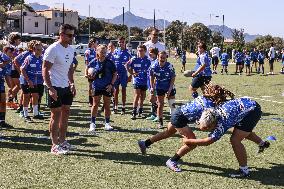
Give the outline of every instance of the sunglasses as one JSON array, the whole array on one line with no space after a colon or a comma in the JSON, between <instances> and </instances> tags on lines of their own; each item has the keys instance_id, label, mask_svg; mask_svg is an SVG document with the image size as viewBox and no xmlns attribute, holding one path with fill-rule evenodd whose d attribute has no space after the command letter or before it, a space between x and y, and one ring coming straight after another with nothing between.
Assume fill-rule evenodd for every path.
<instances>
[{"instance_id":1,"label":"sunglasses","mask_svg":"<svg viewBox=\"0 0 284 189\"><path fill-rule=\"evenodd\" d=\"M75 34L71 34L63 33L65 35L70 38L72 38L76 36Z\"/></svg>"}]
</instances>

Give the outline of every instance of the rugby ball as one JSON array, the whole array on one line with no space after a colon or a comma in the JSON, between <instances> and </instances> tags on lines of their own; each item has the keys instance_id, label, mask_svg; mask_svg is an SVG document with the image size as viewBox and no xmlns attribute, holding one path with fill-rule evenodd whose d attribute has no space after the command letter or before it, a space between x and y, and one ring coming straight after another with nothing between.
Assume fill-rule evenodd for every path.
<instances>
[{"instance_id":1,"label":"rugby ball","mask_svg":"<svg viewBox=\"0 0 284 189\"><path fill-rule=\"evenodd\" d=\"M90 76L94 76L96 70L94 70L96 69L91 67L89 68L88 69L88 75Z\"/></svg>"},{"instance_id":2,"label":"rugby ball","mask_svg":"<svg viewBox=\"0 0 284 189\"><path fill-rule=\"evenodd\" d=\"M186 77L192 77L192 74L196 71L191 70L187 70L183 72L183 75Z\"/></svg>"}]
</instances>

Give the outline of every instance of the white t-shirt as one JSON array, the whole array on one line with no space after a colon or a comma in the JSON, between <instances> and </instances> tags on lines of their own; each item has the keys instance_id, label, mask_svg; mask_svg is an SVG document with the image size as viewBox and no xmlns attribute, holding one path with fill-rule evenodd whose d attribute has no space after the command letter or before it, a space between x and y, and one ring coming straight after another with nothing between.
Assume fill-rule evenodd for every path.
<instances>
[{"instance_id":1,"label":"white t-shirt","mask_svg":"<svg viewBox=\"0 0 284 189\"><path fill-rule=\"evenodd\" d=\"M161 51L165 51L166 49L165 45L164 43L160 43L159 40L157 43L153 43L150 39L149 41L143 44L146 46L147 50L146 56L147 55L148 57L149 53L149 48L153 47L151 48L157 48L159 52Z\"/></svg>"},{"instance_id":2,"label":"white t-shirt","mask_svg":"<svg viewBox=\"0 0 284 189\"><path fill-rule=\"evenodd\" d=\"M220 48L218 47L213 47L210 51L210 52L213 58L214 57L219 57Z\"/></svg>"},{"instance_id":3,"label":"white t-shirt","mask_svg":"<svg viewBox=\"0 0 284 189\"><path fill-rule=\"evenodd\" d=\"M71 65L73 61L74 55L74 51L73 49L70 45L66 48L59 43L60 42L55 42L47 48L44 54L43 60L45 60L53 64L49 72L52 86L64 88L69 86L68 80L69 82L68 73Z\"/></svg>"},{"instance_id":4,"label":"white t-shirt","mask_svg":"<svg viewBox=\"0 0 284 189\"><path fill-rule=\"evenodd\" d=\"M271 58L275 58L275 51L274 47L270 47L269 54L270 59Z\"/></svg>"}]
</instances>

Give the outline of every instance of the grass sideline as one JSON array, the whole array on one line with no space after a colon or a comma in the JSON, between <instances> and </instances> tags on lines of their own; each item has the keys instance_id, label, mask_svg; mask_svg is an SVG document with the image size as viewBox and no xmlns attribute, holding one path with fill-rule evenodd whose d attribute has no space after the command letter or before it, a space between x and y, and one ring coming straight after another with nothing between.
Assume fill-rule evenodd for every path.
<instances>
[{"instance_id":1,"label":"grass sideline","mask_svg":"<svg viewBox=\"0 0 284 189\"><path fill-rule=\"evenodd\" d=\"M226 134L220 141L208 147L199 147L184 157L182 165L183 173L174 173L165 167L166 160L173 155L181 144L181 138L176 136L152 145L147 156L140 155L137 143L137 139L145 139L158 132L155 124L143 119L132 121L130 117L132 97L132 88L130 83L127 92L127 116L111 115L112 124L118 131L104 132L100 123L98 129L98 136L90 136L85 134L89 127L90 109L87 104L87 82L83 75L83 60L80 56L78 70L75 74L77 90L78 94L74 101L70 118L68 138L71 144L77 145L78 150L67 156L55 156L50 154L50 140L43 137L48 135L48 119L34 123L28 124L13 111L9 110L7 114L7 122L16 128L9 130L0 130L4 136L0 143L0 188L116 188L284 188L284 144L283 140L284 118L283 105L284 107L283 87L284 75L278 74L271 76L263 76L256 74L249 76L230 75L234 72L235 65L229 65L229 75L222 75L218 74L213 76L213 81L226 87L237 95L255 97L262 99L257 101L261 104L263 112L263 118L256 127L255 131L264 138L271 135L276 136L277 141L273 142L270 148L262 154L256 155L257 146L248 141L244 142L247 149L249 165L252 171L252 177L243 180L227 178L228 173L238 168L238 165L229 142L230 134ZM192 79L183 77L180 71L181 63L170 58L175 67L177 76L176 83L177 92L176 99L181 100L191 99L187 89ZM190 59L186 69L193 69L195 60ZM194 130L197 137L204 137L208 133ZM275 62L275 72L280 70L281 62ZM266 61L264 69L268 70L268 65ZM99 116L98 121L102 123L103 119ZM146 111L151 108L148 104ZM48 115L48 109L45 110ZM278 101L273 102L267 100Z\"/></svg>"}]
</instances>

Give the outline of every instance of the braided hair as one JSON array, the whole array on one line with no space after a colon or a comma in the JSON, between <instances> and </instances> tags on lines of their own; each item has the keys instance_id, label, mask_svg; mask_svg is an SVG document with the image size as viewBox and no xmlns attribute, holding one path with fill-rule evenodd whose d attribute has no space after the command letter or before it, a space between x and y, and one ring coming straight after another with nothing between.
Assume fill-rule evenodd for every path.
<instances>
[{"instance_id":1,"label":"braided hair","mask_svg":"<svg viewBox=\"0 0 284 189\"><path fill-rule=\"evenodd\" d=\"M220 85L215 85L211 83L210 83L206 85L204 90L203 92L203 96L208 98L212 100L215 103L213 104L219 105L228 100L227 98L230 97L232 99L233 99L235 95L231 92L223 87L219 86Z\"/></svg>"}]
</instances>

